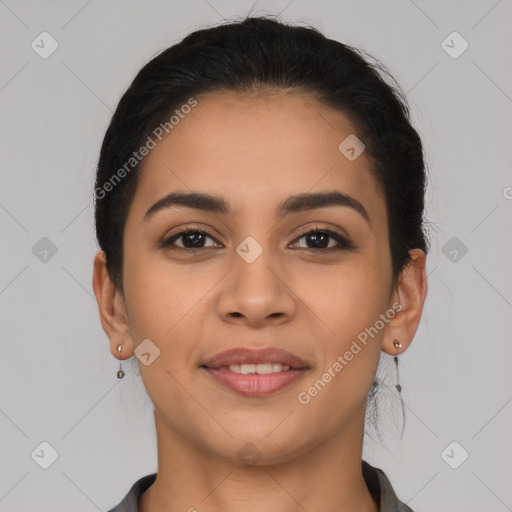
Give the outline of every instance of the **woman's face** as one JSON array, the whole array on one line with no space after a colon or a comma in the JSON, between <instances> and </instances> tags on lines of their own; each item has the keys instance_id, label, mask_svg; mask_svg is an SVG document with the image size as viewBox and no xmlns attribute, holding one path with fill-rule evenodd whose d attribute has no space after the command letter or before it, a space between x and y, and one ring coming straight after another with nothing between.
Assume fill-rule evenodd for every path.
<instances>
[{"instance_id":1,"label":"woman's face","mask_svg":"<svg viewBox=\"0 0 512 512\"><path fill-rule=\"evenodd\" d=\"M340 151L339 144L356 131L345 115L320 105L310 96L286 92L260 97L217 92L197 97L198 103L149 153L125 226L123 276L127 326L134 349L147 339L140 351L148 354L139 360L140 374L155 408L157 423L176 439L185 440L201 450L235 461L252 450L265 462L284 461L300 455L331 438L357 436L362 426L367 395L373 380L384 340L390 336L388 322L395 313L385 202L370 171L370 161L364 151L354 159L361 147L348 140ZM221 352L234 349L281 349L301 359L288 371L268 364L257 368L263 374L241 375L256 368L215 369L208 361ZM172 194L207 194L226 207L213 209L214 201L203 201L200 208L171 203L147 213L155 203ZM310 203L290 200L294 196L335 193L346 196L346 201ZM281 353L256 355L257 362L235 352L231 363L277 363L286 359ZM207 233L182 235L163 244L186 228ZM315 228L321 233L310 235L304 234ZM161 353L154 359L155 345Z\"/></svg>"}]
</instances>

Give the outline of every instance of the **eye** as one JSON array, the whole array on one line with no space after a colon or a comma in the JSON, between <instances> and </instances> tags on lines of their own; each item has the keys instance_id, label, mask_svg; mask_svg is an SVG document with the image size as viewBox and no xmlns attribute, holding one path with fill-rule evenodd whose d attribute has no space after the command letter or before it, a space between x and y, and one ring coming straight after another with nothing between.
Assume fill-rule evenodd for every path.
<instances>
[{"instance_id":1,"label":"eye","mask_svg":"<svg viewBox=\"0 0 512 512\"><path fill-rule=\"evenodd\" d=\"M223 247L209 232L194 227L186 226L188 227L174 234L160 243L161 248L180 249L193 252L210 247ZM297 240L306 239L306 245L298 248L303 248L318 252L318 250L327 251L345 249L353 249L354 245L344 236L336 232L329 229L321 229L315 228L303 233ZM210 245L205 245L208 238L214 242ZM181 245L175 242L181 241ZM329 243L335 241L334 245Z\"/></svg>"},{"instance_id":2,"label":"eye","mask_svg":"<svg viewBox=\"0 0 512 512\"><path fill-rule=\"evenodd\" d=\"M322 229L314 228L302 234L297 240L306 239L306 247L298 247L315 250L331 250L350 249L354 248L353 244L345 237L340 234L328 229ZM329 240L337 242L337 245L329 246ZM311 246L308 246L308 241L311 241Z\"/></svg>"},{"instance_id":3,"label":"eye","mask_svg":"<svg viewBox=\"0 0 512 512\"><path fill-rule=\"evenodd\" d=\"M221 245L207 232L193 227L188 227L172 235L171 237L164 240L160 243L160 246L166 248L175 248L193 251L207 247L217 247ZM210 238L215 244L208 246L204 245L207 238ZM175 243L178 239L182 242L181 246Z\"/></svg>"}]
</instances>

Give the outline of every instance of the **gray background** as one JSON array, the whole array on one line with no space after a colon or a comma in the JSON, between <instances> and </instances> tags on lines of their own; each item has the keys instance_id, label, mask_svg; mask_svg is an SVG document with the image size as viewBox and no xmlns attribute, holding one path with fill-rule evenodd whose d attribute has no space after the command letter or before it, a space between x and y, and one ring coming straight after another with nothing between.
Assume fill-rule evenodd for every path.
<instances>
[{"instance_id":1,"label":"gray background","mask_svg":"<svg viewBox=\"0 0 512 512\"><path fill-rule=\"evenodd\" d=\"M0 223L2 243L0 273L1 352L0 365L0 511L105 511L117 503L136 479L156 470L156 450L151 405L129 360L124 363L126 378L117 380L118 361L109 353L108 341L100 325L91 283L93 257L97 249L93 228L93 176L102 137L119 98L144 62L194 29L249 13L254 1L215 0L131 2L91 0L49 2L0 0L0 112L1 156ZM362 48L384 62L408 94L414 122L424 141L430 173L427 214L434 243L428 259L429 291L421 326L411 347L400 359L400 374L406 406L406 429L402 440L393 424L401 416L400 405L390 398L381 420L386 445L369 440L364 453L366 460L386 470L400 498L416 511L512 511L511 447L512 391L510 380L512 309L511 234L512 75L509 55L512 47L512 1L348 1L260 0L253 8L252 14L281 13L281 20L311 22L328 36ZM43 60L30 46L46 30L60 45L51 56ZM459 58L449 56L440 43L455 30L470 44ZM45 440L59 453L49 469L42 469L30 455ZM43 261L35 246L43 236L50 239L58 251ZM394 385L393 367L384 360L390 385ZM465 449L470 456L456 469L462 458ZM459 444L443 452L454 440ZM450 44L460 49L460 40Z\"/></svg>"}]
</instances>

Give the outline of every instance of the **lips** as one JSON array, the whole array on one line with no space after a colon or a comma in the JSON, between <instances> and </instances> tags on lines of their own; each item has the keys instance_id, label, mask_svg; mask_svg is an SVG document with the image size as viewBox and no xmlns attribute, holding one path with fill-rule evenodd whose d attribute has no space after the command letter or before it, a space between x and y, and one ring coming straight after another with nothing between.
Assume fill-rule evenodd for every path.
<instances>
[{"instance_id":1,"label":"lips","mask_svg":"<svg viewBox=\"0 0 512 512\"><path fill-rule=\"evenodd\" d=\"M223 367L228 367L232 365L255 365L267 363L274 364L280 364L283 366L287 366L291 369L305 369L310 367L304 360L293 354L282 349L269 347L271 348L257 349L237 348L224 351L204 361L201 366L213 369L219 369Z\"/></svg>"},{"instance_id":2,"label":"lips","mask_svg":"<svg viewBox=\"0 0 512 512\"><path fill-rule=\"evenodd\" d=\"M306 362L297 356L281 349L275 348L255 349L237 348L222 352L206 360L200 367L204 371L212 378L214 382L231 391L249 397L261 397L273 394L291 386L308 373L309 367Z\"/></svg>"}]
</instances>

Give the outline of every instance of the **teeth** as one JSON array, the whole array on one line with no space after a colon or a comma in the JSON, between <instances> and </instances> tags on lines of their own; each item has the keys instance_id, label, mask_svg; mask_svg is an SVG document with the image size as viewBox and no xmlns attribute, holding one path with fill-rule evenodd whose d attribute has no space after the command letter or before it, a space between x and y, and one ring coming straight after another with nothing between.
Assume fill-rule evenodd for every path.
<instances>
[{"instance_id":1,"label":"teeth","mask_svg":"<svg viewBox=\"0 0 512 512\"><path fill-rule=\"evenodd\" d=\"M260 363L258 364L240 364L230 365L229 368L230 372L245 374L267 374L290 370L290 366L277 363Z\"/></svg>"},{"instance_id":2,"label":"teeth","mask_svg":"<svg viewBox=\"0 0 512 512\"><path fill-rule=\"evenodd\" d=\"M255 373L256 373L256 366L258 365L252 364L243 364L241 365L240 366L240 373L244 374Z\"/></svg>"}]
</instances>

